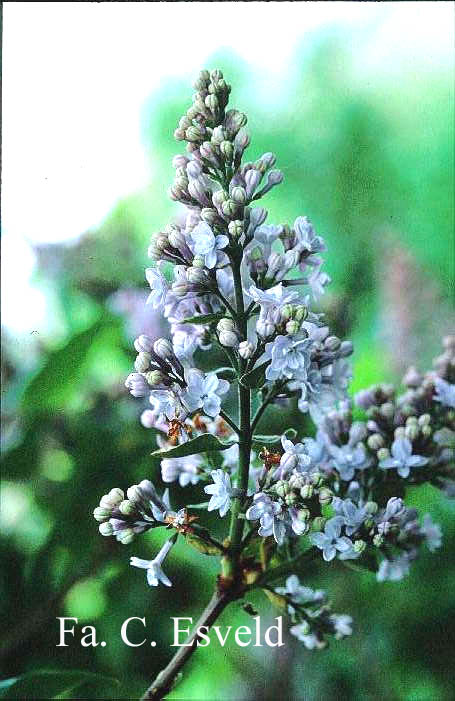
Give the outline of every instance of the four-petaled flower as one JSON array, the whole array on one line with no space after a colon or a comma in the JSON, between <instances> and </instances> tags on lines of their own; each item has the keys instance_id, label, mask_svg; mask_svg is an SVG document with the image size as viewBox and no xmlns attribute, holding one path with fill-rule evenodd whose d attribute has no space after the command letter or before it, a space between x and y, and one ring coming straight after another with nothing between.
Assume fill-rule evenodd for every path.
<instances>
[{"instance_id":1,"label":"four-petaled flower","mask_svg":"<svg viewBox=\"0 0 455 701\"><path fill-rule=\"evenodd\" d=\"M428 458L421 456L412 454L412 445L409 439L405 438L398 438L392 443L391 450L392 457L384 459L379 462L379 467L383 469L396 469L398 474L404 478L408 477L412 468L425 466L428 462Z\"/></svg>"},{"instance_id":2,"label":"four-petaled flower","mask_svg":"<svg viewBox=\"0 0 455 701\"><path fill-rule=\"evenodd\" d=\"M291 336L285 336L279 335L274 341L266 344L265 349L265 358L270 359L272 363L267 367L266 374L266 379L273 381L280 379L297 379L305 381L307 377L307 372L310 365L310 356L313 345L313 341L307 338L303 339L299 339Z\"/></svg>"},{"instance_id":3,"label":"four-petaled flower","mask_svg":"<svg viewBox=\"0 0 455 701\"><path fill-rule=\"evenodd\" d=\"M279 516L281 512L281 505L277 502L273 502L270 496L262 492L254 494L253 503L246 512L246 518L249 520L260 520L260 528L257 530L260 536L265 537L273 535L277 543L281 544L283 542L286 530L284 522Z\"/></svg>"},{"instance_id":4,"label":"four-petaled flower","mask_svg":"<svg viewBox=\"0 0 455 701\"><path fill-rule=\"evenodd\" d=\"M209 485L204 488L205 493L212 495L208 505L208 511L219 509L219 513L221 517L224 517L230 508L231 498L233 491L231 485L231 480L229 475L221 469L211 471L211 476L213 480L214 484Z\"/></svg>"},{"instance_id":5,"label":"four-petaled flower","mask_svg":"<svg viewBox=\"0 0 455 701\"><path fill-rule=\"evenodd\" d=\"M206 222L202 221L191 231L190 236L192 243L192 249L194 254L203 257L205 266L210 269L214 268L217 262L217 252L225 248L230 241L226 235L215 235L210 227Z\"/></svg>"},{"instance_id":6,"label":"four-petaled flower","mask_svg":"<svg viewBox=\"0 0 455 701\"><path fill-rule=\"evenodd\" d=\"M282 479L285 473L295 469L300 472L306 471L311 462L311 457L307 454L307 450L305 445L301 443L294 444L284 434L281 439L282 446L285 451L281 457L280 462L280 478Z\"/></svg>"},{"instance_id":7,"label":"four-petaled flower","mask_svg":"<svg viewBox=\"0 0 455 701\"><path fill-rule=\"evenodd\" d=\"M341 529L344 523L344 519L338 515L326 522L324 532L311 533L310 538L311 542L323 551L323 559L328 562L335 558L337 551L342 553L350 550L353 544L349 538L345 536L341 536Z\"/></svg>"},{"instance_id":8,"label":"four-petaled flower","mask_svg":"<svg viewBox=\"0 0 455 701\"><path fill-rule=\"evenodd\" d=\"M206 374L199 370L192 368L186 372L187 387L182 392L180 396L182 402L187 408L189 412L199 409L203 409L204 413L211 417L218 415L221 407L221 395L225 394L229 388L229 383L225 380L219 379L215 373Z\"/></svg>"},{"instance_id":9,"label":"four-petaled flower","mask_svg":"<svg viewBox=\"0 0 455 701\"><path fill-rule=\"evenodd\" d=\"M356 469L365 469L368 465L368 460L365 448L362 443L355 446L348 444L340 447L332 444L329 448L330 453L332 457L336 468L339 473L342 480L348 481L353 478Z\"/></svg>"}]
</instances>

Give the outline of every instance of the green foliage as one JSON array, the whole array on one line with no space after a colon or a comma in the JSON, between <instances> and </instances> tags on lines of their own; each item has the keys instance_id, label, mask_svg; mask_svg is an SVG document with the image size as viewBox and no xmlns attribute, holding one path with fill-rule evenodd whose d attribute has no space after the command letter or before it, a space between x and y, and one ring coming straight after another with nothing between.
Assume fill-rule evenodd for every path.
<instances>
[{"instance_id":1,"label":"green foliage","mask_svg":"<svg viewBox=\"0 0 455 701\"><path fill-rule=\"evenodd\" d=\"M209 452L226 450L234 445L234 441L228 442L222 442L215 436L211 434L203 434L193 439L169 449L163 449L155 451L151 454L153 459L160 461L164 458L178 458L190 455Z\"/></svg>"}]
</instances>

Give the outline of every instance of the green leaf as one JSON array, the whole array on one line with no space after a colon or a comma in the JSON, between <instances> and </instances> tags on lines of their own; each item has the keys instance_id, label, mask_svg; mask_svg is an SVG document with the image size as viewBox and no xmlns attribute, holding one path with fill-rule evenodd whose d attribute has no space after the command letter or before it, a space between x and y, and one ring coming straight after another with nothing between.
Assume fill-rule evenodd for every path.
<instances>
[{"instance_id":1,"label":"green leaf","mask_svg":"<svg viewBox=\"0 0 455 701\"><path fill-rule=\"evenodd\" d=\"M209 503L207 500L206 502L204 502L196 504L192 504L186 505L186 508L189 509L197 510L200 509L206 509Z\"/></svg>"},{"instance_id":2,"label":"green leaf","mask_svg":"<svg viewBox=\"0 0 455 701\"><path fill-rule=\"evenodd\" d=\"M216 313L201 315L197 315L187 318L180 323L206 325L220 321L222 318L226 318L226 315L220 312Z\"/></svg>"},{"instance_id":3,"label":"green leaf","mask_svg":"<svg viewBox=\"0 0 455 701\"><path fill-rule=\"evenodd\" d=\"M184 457L190 455L214 451L220 451L225 450L233 446L236 442L222 442L212 434L203 434L189 441L169 449L162 449L155 451L151 454L153 459L158 459Z\"/></svg>"},{"instance_id":4,"label":"green leaf","mask_svg":"<svg viewBox=\"0 0 455 701\"><path fill-rule=\"evenodd\" d=\"M223 551L214 544L206 541L198 536L193 534L190 535L188 534L185 539L188 544L199 552L200 552L206 555L213 556L220 555Z\"/></svg>"},{"instance_id":5,"label":"green leaf","mask_svg":"<svg viewBox=\"0 0 455 701\"><path fill-rule=\"evenodd\" d=\"M281 436L277 435L269 435L271 436L256 434L252 438L252 442L258 446L262 447L266 445L273 445L281 442Z\"/></svg>"},{"instance_id":6,"label":"green leaf","mask_svg":"<svg viewBox=\"0 0 455 701\"><path fill-rule=\"evenodd\" d=\"M266 369L270 363L270 361L266 361L249 372L245 374L240 378L240 382L243 386L256 389L262 386L265 382L265 373Z\"/></svg>"},{"instance_id":7,"label":"green leaf","mask_svg":"<svg viewBox=\"0 0 455 701\"><path fill-rule=\"evenodd\" d=\"M11 699L22 699L26 698L35 699L43 698L48 699L58 698L76 690L83 685L88 684L97 685L102 684L102 690L106 693L106 688L118 687L120 682L113 678L84 671L54 670L36 670L14 678L0 681L0 698Z\"/></svg>"},{"instance_id":8,"label":"green leaf","mask_svg":"<svg viewBox=\"0 0 455 701\"><path fill-rule=\"evenodd\" d=\"M214 371L218 378L220 379L224 379L230 381L234 381L232 380L236 379L237 375L234 369L229 367L223 367Z\"/></svg>"}]
</instances>

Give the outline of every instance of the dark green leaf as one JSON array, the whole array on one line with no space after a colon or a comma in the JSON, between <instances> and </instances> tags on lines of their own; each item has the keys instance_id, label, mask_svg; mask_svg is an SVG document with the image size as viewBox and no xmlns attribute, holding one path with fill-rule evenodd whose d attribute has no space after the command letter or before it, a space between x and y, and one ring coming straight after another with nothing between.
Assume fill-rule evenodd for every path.
<instances>
[{"instance_id":1,"label":"dark green leaf","mask_svg":"<svg viewBox=\"0 0 455 701\"><path fill-rule=\"evenodd\" d=\"M29 698L34 699L44 698L48 699L56 698L74 691L85 684L102 685L103 691L107 688L118 687L119 683L116 679L84 671L36 670L15 678L4 680L0 683L0 698L17 699Z\"/></svg>"},{"instance_id":2,"label":"dark green leaf","mask_svg":"<svg viewBox=\"0 0 455 701\"><path fill-rule=\"evenodd\" d=\"M233 368L227 367L223 367L214 371L219 379L224 379L230 381L234 380L237 376L235 371Z\"/></svg>"},{"instance_id":3,"label":"dark green leaf","mask_svg":"<svg viewBox=\"0 0 455 701\"><path fill-rule=\"evenodd\" d=\"M201 324L206 325L220 321L222 318L226 318L226 315L220 312L216 313L202 315L198 315L190 317L184 320L180 323L195 324Z\"/></svg>"},{"instance_id":4,"label":"dark green leaf","mask_svg":"<svg viewBox=\"0 0 455 701\"><path fill-rule=\"evenodd\" d=\"M270 363L270 361L266 361L249 372L245 374L240 378L240 382L243 386L256 389L260 387L264 384L265 380L265 373L266 369Z\"/></svg>"},{"instance_id":5,"label":"dark green leaf","mask_svg":"<svg viewBox=\"0 0 455 701\"><path fill-rule=\"evenodd\" d=\"M203 434L187 442L171 448L169 449L162 449L155 451L151 454L154 459L174 458L207 452L225 450L234 445L234 442L222 442L212 434Z\"/></svg>"}]
</instances>

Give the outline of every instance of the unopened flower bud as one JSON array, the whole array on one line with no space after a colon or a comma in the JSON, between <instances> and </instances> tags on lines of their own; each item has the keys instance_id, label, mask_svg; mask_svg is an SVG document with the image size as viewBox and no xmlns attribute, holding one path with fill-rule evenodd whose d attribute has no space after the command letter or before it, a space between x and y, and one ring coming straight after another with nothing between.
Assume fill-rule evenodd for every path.
<instances>
[{"instance_id":1,"label":"unopened flower bud","mask_svg":"<svg viewBox=\"0 0 455 701\"><path fill-rule=\"evenodd\" d=\"M185 136L188 141L193 142L203 141L205 134L205 129L202 127L193 125L187 128L185 132Z\"/></svg>"},{"instance_id":2,"label":"unopened flower bud","mask_svg":"<svg viewBox=\"0 0 455 701\"><path fill-rule=\"evenodd\" d=\"M219 341L221 345L227 347L234 348L238 346L239 342L237 334L233 331L220 331L219 334Z\"/></svg>"},{"instance_id":3,"label":"unopened flower bud","mask_svg":"<svg viewBox=\"0 0 455 701\"><path fill-rule=\"evenodd\" d=\"M235 238L239 237L243 234L244 230L243 222L240 220L234 220L229 223L228 228L229 233Z\"/></svg>"},{"instance_id":4,"label":"unopened flower bud","mask_svg":"<svg viewBox=\"0 0 455 701\"><path fill-rule=\"evenodd\" d=\"M428 414L422 414L418 419L418 423L421 427L429 425L431 422L431 416Z\"/></svg>"},{"instance_id":5,"label":"unopened flower bud","mask_svg":"<svg viewBox=\"0 0 455 701\"><path fill-rule=\"evenodd\" d=\"M174 157L172 161L172 166L176 169L182 167L182 168L186 168L186 166L189 161L189 160L186 156L179 154L175 156Z\"/></svg>"},{"instance_id":6,"label":"unopened flower bud","mask_svg":"<svg viewBox=\"0 0 455 701\"><path fill-rule=\"evenodd\" d=\"M416 440L419 434L419 429L418 425L413 424L405 427L405 437L409 439L411 442Z\"/></svg>"},{"instance_id":7,"label":"unopened flower bud","mask_svg":"<svg viewBox=\"0 0 455 701\"><path fill-rule=\"evenodd\" d=\"M145 378L147 382L150 386L154 386L162 384L166 378L160 370L153 370L145 373Z\"/></svg>"},{"instance_id":8,"label":"unopened flower bud","mask_svg":"<svg viewBox=\"0 0 455 701\"><path fill-rule=\"evenodd\" d=\"M304 499L308 499L312 497L314 492L314 486L310 484L305 484L300 490L300 494L303 500Z\"/></svg>"},{"instance_id":9,"label":"unopened flower bud","mask_svg":"<svg viewBox=\"0 0 455 701\"><path fill-rule=\"evenodd\" d=\"M210 226L214 224L218 217L217 211L215 209L211 208L203 208L201 211L201 217L204 221L210 225Z\"/></svg>"},{"instance_id":10,"label":"unopened flower bud","mask_svg":"<svg viewBox=\"0 0 455 701\"><path fill-rule=\"evenodd\" d=\"M151 355L146 352L140 352L137 356L134 365L136 372L140 373L144 373L149 369L150 365Z\"/></svg>"},{"instance_id":11,"label":"unopened flower bud","mask_svg":"<svg viewBox=\"0 0 455 701\"><path fill-rule=\"evenodd\" d=\"M318 494L319 502L322 505L327 505L331 503L333 497L333 493L330 489L326 487L322 487L319 491L319 496Z\"/></svg>"},{"instance_id":12,"label":"unopened flower bud","mask_svg":"<svg viewBox=\"0 0 455 701\"><path fill-rule=\"evenodd\" d=\"M248 146L250 142L250 137L246 129L241 128L235 137L234 142L234 151L241 155Z\"/></svg>"},{"instance_id":13,"label":"unopened flower bud","mask_svg":"<svg viewBox=\"0 0 455 701\"><path fill-rule=\"evenodd\" d=\"M110 518L112 514L112 510L108 508L99 506L94 509L93 513L94 519L101 523L105 521Z\"/></svg>"},{"instance_id":14,"label":"unopened flower bud","mask_svg":"<svg viewBox=\"0 0 455 701\"><path fill-rule=\"evenodd\" d=\"M362 554L366 548L366 542L361 539L357 539L359 540L355 540L353 544L353 548L354 552Z\"/></svg>"},{"instance_id":15,"label":"unopened flower bud","mask_svg":"<svg viewBox=\"0 0 455 701\"><path fill-rule=\"evenodd\" d=\"M331 352L335 352L340 348L341 344L341 343L340 339L336 336L329 336L325 339L324 344L324 348L327 350Z\"/></svg>"},{"instance_id":16,"label":"unopened flower bud","mask_svg":"<svg viewBox=\"0 0 455 701\"><path fill-rule=\"evenodd\" d=\"M244 188L239 186L237 186L232 189L231 196L232 200L237 204L242 205L244 205L247 199L246 192Z\"/></svg>"},{"instance_id":17,"label":"unopened flower bud","mask_svg":"<svg viewBox=\"0 0 455 701\"><path fill-rule=\"evenodd\" d=\"M176 128L174 132L174 138L178 141L183 141L185 138L185 130L184 130L180 128Z\"/></svg>"},{"instance_id":18,"label":"unopened flower bud","mask_svg":"<svg viewBox=\"0 0 455 701\"><path fill-rule=\"evenodd\" d=\"M229 217L233 216L236 212L238 208L236 203L231 199L229 199L222 203L221 208L224 215Z\"/></svg>"},{"instance_id":19,"label":"unopened flower bud","mask_svg":"<svg viewBox=\"0 0 455 701\"><path fill-rule=\"evenodd\" d=\"M367 442L368 447L373 451L376 452L381 448L384 446L384 440L382 436L378 433L376 433L369 436Z\"/></svg>"},{"instance_id":20,"label":"unopened flower bud","mask_svg":"<svg viewBox=\"0 0 455 701\"><path fill-rule=\"evenodd\" d=\"M432 434L433 431L432 430L431 426L426 424L427 425L422 426L421 429L421 433L424 438L429 438Z\"/></svg>"},{"instance_id":21,"label":"unopened flower bud","mask_svg":"<svg viewBox=\"0 0 455 701\"><path fill-rule=\"evenodd\" d=\"M239 345L238 350L240 357L244 359L248 359L252 356L254 351L254 347L252 343L248 341L242 341Z\"/></svg>"},{"instance_id":22,"label":"unopened flower bud","mask_svg":"<svg viewBox=\"0 0 455 701\"><path fill-rule=\"evenodd\" d=\"M376 502L372 501L368 501L367 503L366 501L365 508L364 506L366 512L371 515L375 515L377 513L378 509L378 505Z\"/></svg>"},{"instance_id":23,"label":"unopened flower bud","mask_svg":"<svg viewBox=\"0 0 455 701\"><path fill-rule=\"evenodd\" d=\"M299 331L300 327L300 324L295 320L291 320L286 323L286 332L291 335L295 334Z\"/></svg>"},{"instance_id":24,"label":"unopened flower bud","mask_svg":"<svg viewBox=\"0 0 455 701\"><path fill-rule=\"evenodd\" d=\"M313 472L310 476L311 482L314 486L318 487L319 486L323 483L324 479L324 475L322 473L318 472Z\"/></svg>"},{"instance_id":25,"label":"unopened flower bud","mask_svg":"<svg viewBox=\"0 0 455 701\"><path fill-rule=\"evenodd\" d=\"M270 168L274 166L276 162L276 157L273 153L269 152L262 155L260 159L255 163L255 168L259 170L264 173Z\"/></svg>"},{"instance_id":26,"label":"unopened flower bud","mask_svg":"<svg viewBox=\"0 0 455 701\"><path fill-rule=\"evenodd\" d=\"M406 438L405 429L404 427L397 427L394 432L394 436L395 440L403 439Z\"/></svg>"},{"instance_id":27,"label":"unopened flower bud","mask_svg":"<svg viewBox=\"0 0 455 701\"><path fill-rule=\"evenodd\" d=\"M224 124L225 128L230 136L234 136L247 122L247 118L245 114L237 110L233 109L228 111L225 117Z\"/></svg>"},{"instance_id":28,"label":"unopened flower bud","mask_svg":"<svg viewBox=\"0 0 455 701\"><path fill-rule=\"evenodd\" d=\"M113 528L112 524L108 521L106 522L100 523L99 530L100 534L107 537L113 535Z\"/></svg>"},{"instance_id":29,"label":"unopened flower bud","mask_svg":"<svg viewBox=\"0 0 455 701\"><path fill-rule=\"evenodd\" d=\"M380 448L377 452L377 457L379 461L381 461L389 458L390 457L390 453L388 448L384 447Z\"/></svg>"},{"instance_id":30,"label":"unopened flower bud","mask_svg":"<svg viewBox=\"0 0 455 701\"><path fill-rule=\"evenodd\" d=\"M273 335L275 331L275 325L268 321L264 320L258 319L256 326L256 330L258 335L262 338L267 338Z\"/></svg>"},{"instance_id":31,"label":"unopened flower bud","mask_svg":"<svg viewBox=\"0 0 455 701\"><path fill-rule=\"evenodd\" d=\"M211 137L212 144L213 143L217 145L221 145L222 142L226 140L226 133L223 127L222 126L218 126L214 128Z\"/></svg>"},{"instance_id":32,"label":"unopened flower bud","mask_svg":"<svg viewBox=\"0 0 455 701\"><path fill-rule=\"evenodd\" d=\"M225 140L226 141L222 141L219 147L220 151L224 158L227 162L231 162L233 158L234 152L234 148L232 142Z\"/></svg>"},{"instance_id":33,"label":"unopened flower bud","mask_svg":"<svg viewBox=\"0 0 455 701\"><path fill-rule=\"evenodd\" d=\"M212 201L216 208L220 208L222 204L228 200L228 197L226 193L221 189L215 191L212 196Z\"/></svg>"},{"instance_id":34,"label":"unopened flower bud","mask_svg":"<svg viewBox=\"0 0 455 701\"><path fill-rule=\"evenodd\" d=\"M131 543L134 539L135 535L133 529L131 528L127 528L117 533L117 538L122 544L127 545Z\"/></svg>"},{"instance_id":35,"label":"unopened flower bud","mask_svg":"<svg viewBox=\"0 0 455 701\"><path fill-rule=\"evenodd\" d=\"M342 341L339 350L339 356L342 357L347 357L353 354L353 345L351 341Z\"/></svg>"},{"instance_id":36,"label":"unopened flower bud","mask_svg":"<svg viewBox=\"0 0 455 701\"><path fill-rule=\"evenodd\" d=\"M381 416L390 421L391 420L393 419L395 412L395 408L393 404L389 402L382 404L379 411L380 411Z\"/></svg>"},{"instance_id":37,"label":"unopened flower bud","mask_svg":"<svg viewBox=\"0 0 455 701\"><path fill-rule=\"evenodd\" d=\"M119 505L119 510L123 515L128 516L134 514L136 510L135 505L135 504L127 499L122 501Z\"/></svg>"},{"instance_id":38,"label":"unopened flower bud","mask_svg":"<svg viewBox=\"0 0 455 701\"><path fill-rule=\"evenodd\" d=\"M376 547L380 547L383 545L384 539L382 535L380 534L376 534L373 538L373 543Z\"/></svg>"},{"instance_id":39,"label":"unopened flower bud","mask_svg":"<svg viewBox=\"0 0 455 701\"><path fill-rule=\"evenodd\" d=\"M217 97L213 94L208 94L210 95L207 95L204 102L205 102L205 106L215 115L218 110L219 106L219 102Z\"/></svg>"},{"instance_id":40,"label":"unopened flower bud","mask_svg":"<svg viewBox=\"0 0 455 701\"><path fill-rule=\"evenodd\" d=\"M229 318L223 318L218 322L217 327L218 332L225 331L231 331L235 330L235 324L233 320Z\"/></svg>"},{"instance_id":41,"label":"unopened flower bud","mask_svg":"<svg viewBox=\"0 0 455 701\"><path fill-rule=\"evenodd\" d=\"M153 349L157 356L162 359L166 359L173 358L174 354L172 345L169 340L163 338L159 338L154 342Z\"/></svg>"}]
</instances>

